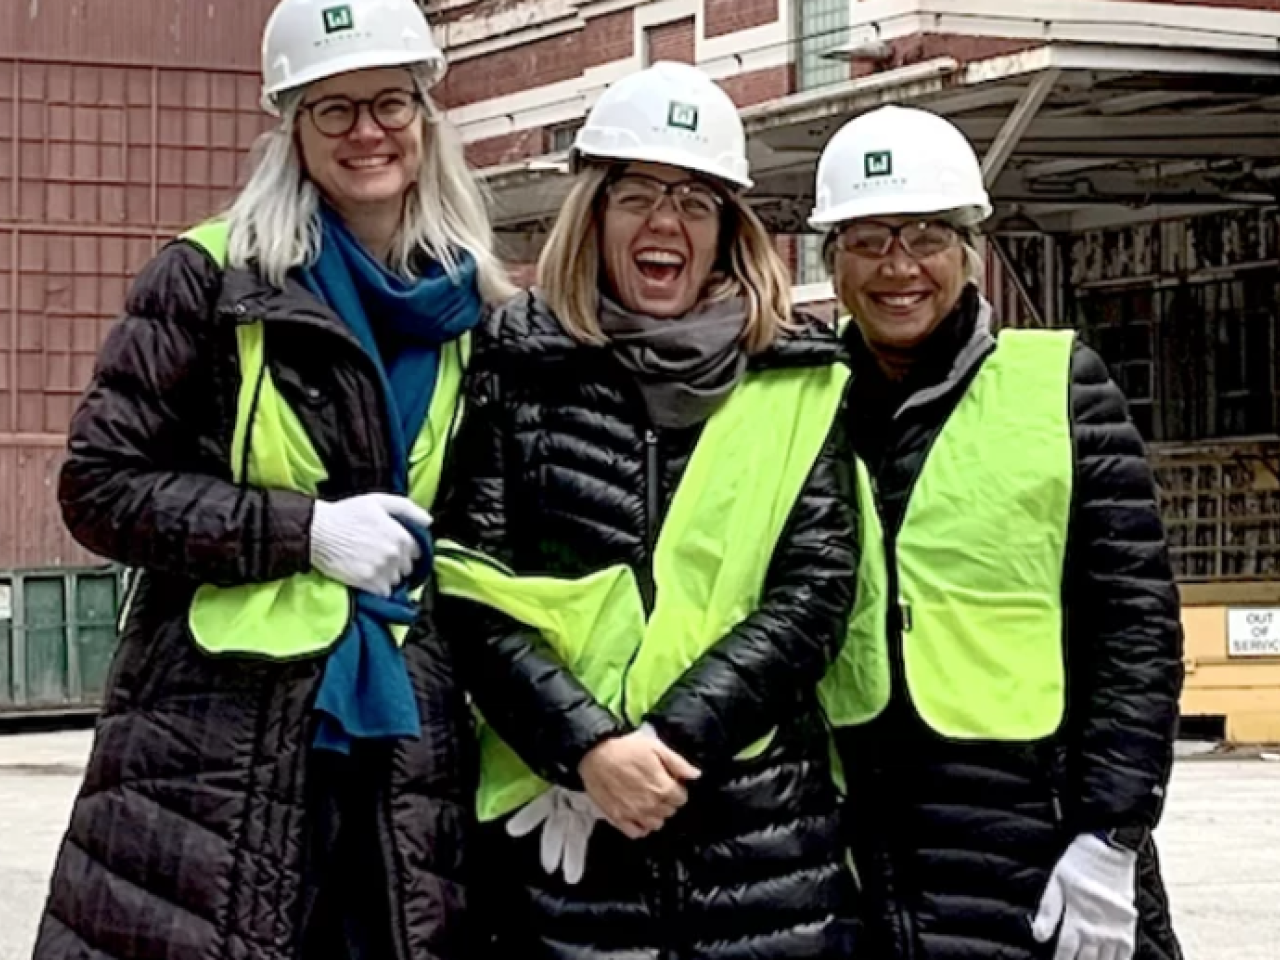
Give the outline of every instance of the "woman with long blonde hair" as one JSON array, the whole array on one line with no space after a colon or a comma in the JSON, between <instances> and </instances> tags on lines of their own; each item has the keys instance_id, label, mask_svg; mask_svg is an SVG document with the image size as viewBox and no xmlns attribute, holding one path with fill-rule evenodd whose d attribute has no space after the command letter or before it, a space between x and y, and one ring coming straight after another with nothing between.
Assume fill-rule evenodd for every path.
<instances>
[{"instance_id":1,"label":"woman with long blonde hair","mask_svg":"<svg viewBox=\"0 0 1280 960\"><path fill-rule=\"evenodd\" d=\"M676 956L689 960L762 956L839 960L854 951L853 878L844 860L840 812L816 689L839 648L852 599L855 562L854 516L840 465L848 454L835 417L846 379L833 330L791 313L788 272L742 193L750 186L742 122L727 95L693 66L663 63L615 83L594 107L576 143L581 168L540 260L538 286L496 312L479 333L451 492L441 504L439 624L452 644L482 719L476 902L489 917L492 957L584 958Z\"/></svg>"},{"instance_id":2,"label":"woman with long blonde hair","mask_svg":"<svg viewBox=\"0 0 1280 960\"><path fill-rule=\"evenodd\" d=\"M486 213L456 136L429 98L446 64L413 0L281 0L264 28L264 105L280 122L260 140L249 182L226 213L167 244L137 278L73 422L59 492L67 526L88 549L139 570L83 786L56 869L34 957L136 960L355 960L366 957L462 958L463 859L473 790L470 721L449 655L417 604L431 567L430 515L455 417L470 338L485 305L513 293L493 255Z\"/></svg>"}]
</instances>

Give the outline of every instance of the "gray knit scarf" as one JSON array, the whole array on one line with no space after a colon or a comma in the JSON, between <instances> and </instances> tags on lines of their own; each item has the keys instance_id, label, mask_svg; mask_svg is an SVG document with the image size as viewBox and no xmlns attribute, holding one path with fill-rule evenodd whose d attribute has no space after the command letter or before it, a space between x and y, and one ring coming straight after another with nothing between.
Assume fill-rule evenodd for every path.
<instances>
[{"instance_id":1,"label":"gray knit scarf","mask_svg":"<svg viewBox=\"0 0 1280 960\"><path fill-rule=\"evenodd\" d=\"M614 354L636 380L652 422L660 428L684 429L707 420L734 388L746 371L747 356L740 343L747 320L745 301L740 298L701 304L680 319L660 319L633 313L605 296L601 296L599 315L601 330L609 337Z\"/></svg>"}]
</instances>

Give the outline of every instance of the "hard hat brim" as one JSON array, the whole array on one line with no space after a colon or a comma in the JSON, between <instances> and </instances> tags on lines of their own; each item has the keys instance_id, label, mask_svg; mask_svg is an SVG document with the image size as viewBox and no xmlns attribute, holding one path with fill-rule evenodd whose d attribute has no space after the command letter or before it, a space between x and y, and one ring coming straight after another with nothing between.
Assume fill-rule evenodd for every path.
<instances>
[{"instance_id":1,"label":"hard hat brim","mask_svg":"<svg viewBox=\"0 0 1280 960\"><path fill-rule=\"evenodd\" d=\"M828 230L852 221L869 217L929 215L940 216L963 214L964 225L972 226L987 220L993 211L988 197L984 195L957 200L955 195L927 195L883 197L847 202L824 212L820 215L815 212L807 221L814 230Z\"/></svg>"},{"instance_id":2,"label":"hard hat brim","mask_svg":"<svg viewBox=\"0 0 1280 960\"><path fill-rule=\"evenodd\" d=\"M633 149L621 148L602 150L574 146L572 153L573 158L600 161L645 162L666 165L702 174L720 181L737 190L748 190L755 184L749 177L735 174L712 162L705 162L685 151L639 146Z\"/></svg>"}]
</instances>

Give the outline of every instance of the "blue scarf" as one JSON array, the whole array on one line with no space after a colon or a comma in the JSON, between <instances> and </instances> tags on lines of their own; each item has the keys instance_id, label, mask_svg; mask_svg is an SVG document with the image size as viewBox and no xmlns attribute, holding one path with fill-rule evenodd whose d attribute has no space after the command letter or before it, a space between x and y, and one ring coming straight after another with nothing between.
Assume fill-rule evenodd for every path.
<instances>
[{"instance_id":1,"label":"blue scarf","mask_svg":"<svg viewBox=\"0 0 1280 960\"><path fill-rule=\"evenodd\" d=\"M406 496L409 488L409 453L427 418L438 378L441 347L477 326L481 311L474 260L464 253L456 283L436 262L418 279L407 280L390 271L370 255L333 211L325 207L320 214L322 235L319 257L301 273L303 282L345 323L375 364L386 399L390 446L395 471L393 492ZM354 615L349 628L327 660L315 708L321 717L315 747L348 753L354 738L418 738L420 725L416 699L403 657L390 634L390 624L413 625L418 612L409 592L426 581L432 567L432 543L428 530L410 529L423 553L412 576L388 599L356 591Z\"/></svg>"}]
</instances>

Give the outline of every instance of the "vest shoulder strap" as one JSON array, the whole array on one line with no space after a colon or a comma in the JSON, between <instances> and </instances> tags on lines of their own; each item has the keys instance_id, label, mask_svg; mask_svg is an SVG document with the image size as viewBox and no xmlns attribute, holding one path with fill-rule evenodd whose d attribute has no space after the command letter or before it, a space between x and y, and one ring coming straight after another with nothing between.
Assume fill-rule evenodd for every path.
<instances>
[{"instance_id":1,"label":"vest shoulder strap","mask_svg":"<svg viewBox=\"0 0 1280 960\"><path fill-rule=\"evenodd\" d=\"M228 259L229 243L229 223L221 219L211 219L182 233L179 237L203 249L220 268L225 268Z\"/></svg>"},{"instance_id":2,"label":"vest shoulder strap","mask_svg":"<svg viewBox=\"0 0 1280 960\"><path fill-rule=\"evenodd\" d=\"M1027 357L1029 362L1037 360L1045 361L1069 351L1074 346L1076 331L1069 329L1029 329L1008 328L1000 330L997 339L1000 350L1016 352L1021 357Z\"/></svg>"}]
</instances>

